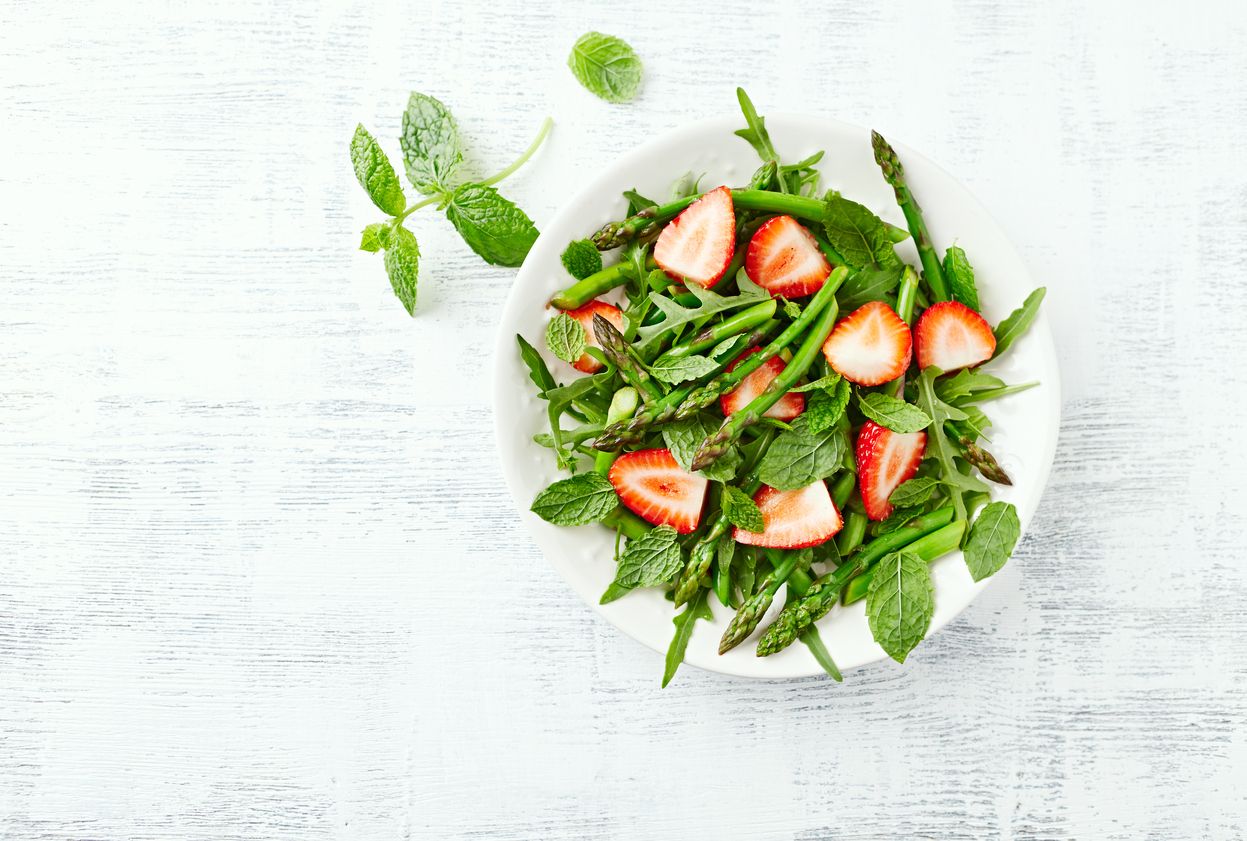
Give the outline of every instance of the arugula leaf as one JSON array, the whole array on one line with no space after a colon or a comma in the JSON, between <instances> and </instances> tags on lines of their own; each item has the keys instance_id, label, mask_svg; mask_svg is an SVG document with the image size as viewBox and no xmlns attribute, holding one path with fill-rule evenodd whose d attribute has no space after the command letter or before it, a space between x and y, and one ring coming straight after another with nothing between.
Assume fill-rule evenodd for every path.
<instances>
[{"instance_id":1,"label":"arugula leaf","mask_svg":"<svg viewBox=\"0 0 1247 841\"><path fill-rule=\"evenodd\" d=\"M742 271L737 277L738 294L734 296L722 296L695 283L689 283L686 289L699 300L699 307L685 307L659 292L651 292L649 298L665 317L655 324L641 326L638 330L639 341L637 345L638 352L642 354L664 333L677 327L704 319L724 311L753 304L769 298L769 293L749 280Z\"/></svg>"},{"instance_id":2,"label":"arugula leaf","mask_svg":"<svg viewBox=\"0 0 1247 841\"><path fill-rule=\"evenodd\" d=\"M843 439L836 429L814 434L809 428L809 421L805 413L793 420L790 429L777 436L767 450L758 468L760 481L779 490L798 490L829 476L839 469L844 453Z\"/></svg>"},{"instance_id":3,"label":"arugula leaf","mask_svg":"<svg viewBox=\"0 0 1247 841\"><path fill-rule=\"evenodd\" d=\"M662 437L668 448L682 469L688 472L697 450L707 437L719 429L720 421L705 413L699 413L691 417L667 424L662 429ZM698 473L709 479L722 482L728 482L733 480L743 460L738 448L732 447L718 459Z\"/></svg>"},{"instance_id":4,"label":"arugula leaf","mask_svg":"<svg viewBox=\"0 0 1247 841\"><path fill-rule=\"evenodd\" d=\"M569 363L575 363L584 352L587 342L587 336L584 327L575 319L564 312L560 312L548 323L545 337L546 345L557 358Z\"/></svg>"},{"instance_id":5,"label":"arugula leaf","mask_svg":"<svg viewBox=\"0 0 1247 841\"><path fill-rule=\"evenodd\" d=\"M889 502L898 508L905 507L919 506L925 504L939 487L939 481L931 477L918 477L904 482L895 489L889 497Z\"/></svg>"},{"instance_id":6,"label":"arugula leaf","mask_svg":"<svg viewBox=\"0 0 1247 841\"><path fill-rule=\"evenodd\" d=\"M385 252L384 263L393 291L402 303L409 315L413 315L417 297L418 266L420 253L415 236L403 226L397 226L392 229Z\"/></svg>"},{"instance_id":7,"label":"arugula leaf","mask_svg":"<svg viewBox=\"0 0 1247 841\"><path fill-rule=\"evenodd\" d=\"M724 488L722 502L723 514L731 524L751 533L761 533L765 526L762 513L754 501L741 489L729 485Z\"/></svg>"},{"instance_id":8,"label":"arugula leaf","mask_svg":"<svg viewBox=\"0 0 1247 841\"><path fill-rule=\"evenodd\" d=\"M846 311L853 310L871 301L882 301L890 304L894 302L896 290L904 273L904 264L886 267L870 267L859 269L848 277L836 295L841 308Z\"/></svg>"},{"instance_id":9,"label":"arugula leaf","mask_svg":"<svg viewBox=\"0 0 1247 841\"><path fill-rule=\"evenodd\" d=\"M981 581L999 571L1009 559L1020 535L1020 523L1016 509L1013 504L996 501L985 506L971 527L964 549L965 561L974 580Z\"/></svg>"},{"instance_id":10,"label":"arugula leaf","mask_svg":"<svg viewBox=\"0 0 1247 841\"><path fill-rule=\"evenodd\" d=\"M540 493L533 502L531 510L546 521L558 526L577 526L599 521L618 506L619 499L610 481L599 473L589 472L555 482Z\"/></svg>"},{"instance_id":11,"label":"arugula leaf","mask_svg":"<svg viewBox=\"0 0 1247 841\"><path fill-rule=\"evenodd\" d=\"M658 203L642 195L634 189L623 191L623 196L629 203L627 215L632 216L649 207L657 207Z\"/></svg>"},{"instance_id":12,"label":"arugula leaf","mask_svg":"<svg viewBox=\"0 0 1247 841\"><path fill-rule=\"evenodd\" d=\"M1023 304L995 328L994 333L997 343L993 358L999 357L1019 338L1023 335L1037 316L1041 304L1046 294L1046 288L1040 287L1033 291L1025 300Z\"/></svg>"},{"instance_id":13,"label":"arugula leaf","mask_svg":"<svg viewBox=\"0 0 1247 841\"><path fill-rule=\"evenodd\" d=\"M926 635L934 612L933 585L926 562L911 553L900 552L886 555L877 565L866 597L866 609L868 621L873 637L889 656L901 663Z\"/></svg>"},{"instance_id":14,"label":"arugula leaf","mask_svg":"<svg viewBox=\"0 0 1247 841\"><path fill-rule=\"evenodd\" d=\"M963 249L955 245L947 249L943 263L943 271L954 299L977 312L980 307L975 281L974 272Z\"/></svg>"},{"instance_id":15,"label":"arugula leaf","mask_svg":"<svg viewBox=\"0 0 1247 841\"><path fill-rule=\"evenodd\" d=\"M655 360L649 367L650 373L658 380L671 384L677 384L702 377L718 368L718 364L705 356L693 355L671 357L664 355Z\"/></svg>"},{"instance_id":16,"label":"arugula leaf","mask_svg":"<svg viewBox=\"0 0 1247 841\"><path fill-rule=\"evenodd\" d=\"M630 46L621 39L595 31L590 31L581 36L574 44L567 64L582 86L604 100L614 103L626 102L635 96L639 88L642 75L642 64Z\"/></svg>"},{"instance_id":17,"label":"arugula leaf","mask_svg":"<svg viewBox=\"0 0 1247 841\"><path fill-rule=\"evenodd\" d=\"M874 213L864 206L842 196L838 192L832 191L826 195L827 209L823 219L824 232L833 247L851 266L862 268L874 265L885 267L895 267L901 264L885 225Z\"/></svg>"},{"instance_id":18,"label":"arugula leaf","mask_svg":"<svg viewBox=\"0 0 1247 841\"><path fill-rule=\"evenodd\" d=\"M547 412L555 453L561 468L571 470L576 465L566 454L563 448L563 432L560 421L562 415L566 412L571 412L572 403L575 403L585 409L589 419L597 423L604 423L606 409L588 411L598 389L608 384L615 374L608 370L596 375L579 378L566 385L547 389L542 396L548 401Z\"/></svg>"},{"instance_id":19,"label":"arugula leaf","mask_svg":"<svg viewBox=\"0 0 1247 841\"><path fill-rule=\"evenodd\" d=\"M631 588L656 586L666 582L683 566L683 556L677 539L678 535L675 529L667 525L662 525L653 529L640 539L630 541L620 560L615 580L620 586Z\"/></svg>"},{"instance_id":20,"label":"arugula leaf","mask_svg":"<svg viewBox=\"0 0 1247 841\"><path fill-rule=\"evenodd\" d=\"M561 255L561 261L566 270L577 280L581 280L602 270L603 264L600 251L588 240L579 240L569 243Z\"/></svg>"},{"instance_id":21,"label":"arugula leaf","mask_svg":"<svg viewBox=\"0 0 1247 841\"><path fill-rule=\"evenodd\" d=\"M413 91L403 116L400 141L407 177L421 194L434 195L450 189L450 180L461 163L463 158L460 140L455 122L448 110L438 99Z\"/></svg>"},{"instance_id":22,"label":"arugula leaf","mask_svg":"<svg viewBox=\"0 0 1247 841\"><path fill-rule=\"evenodd\" d=\"M687 647L697 619L712 620L713 616L708 601L708 590L703 588L691 599L683 612L675 616L673 620L676 630L668 649L666 656L662 687L666 687L674 676L685 656Z\"/></svg>"},{"instance_id":23,"label":"arugula leaf","mask_svg":"<svg viewBox=\"0 0 1247 841\"><path fill-rule=\"evenodd\" d=\"M940 467L939 476L941 482L949 488L957 519L964 520L966 516L963 494L967 492L988 492L988 487L981 479L963 474L958 468L955 460L958 450L945 429L945 423L949 421L965 421L968 417L966 412L939 399L935 394L934 381L942 372L936 366L930 366L922 371L918 379L917 405L932 419L931 430L927 440L926 457L935 458Z\"/></svg>"},{"instance_id":24,"label":"arugula leaf","mask_svg":"<svg viewBox=\"0 0 1247 841\"><path fill-rule=\"evenodd\" d=\"M918 407L880 392L875 392L863 396L859 394L858 405L863 415L877 423L897 433L912 433L928 428L932 419Z\"/></svg>"},{"instance_id":25,"label":"arugula leaf","mask_svg":"<svg viewBox=\"0 0 1247 841\"><path fill-rule=\"evenodd\" d=\"M400 215L406 209L406 199L394 168L378 143L362 124L358 124L350 146L351 159L357 179L375 205L384 212L392 216Z\"/></svg>"},{"instance_id":26,"label":"arugula leaf","mask_svg":"<svg viewBox=\"0 0 1247 841\"><path fill-rule=\"evenodd\" d=\"M739 589L744 598L748 599L752 594L757 581L756 569L758 555L756 550L749 548L741 552L740 571L736 578Z\"/></svg>"},{"instance_id":27,"label":"arugula leaf","mask_svg":"<svg viewBox=\"0 0 1247 841\"><path fill-rule=\"evenodd\" d=\"M802 307L796 302L789 300L784 300L783 310L786 316L791 320L797 320L802 315Z\"/></svg>"},{"instance_id":28,"label":"arugula leaf","mask_svg":"<svg viewBox=\"0 0 1247 841\"><path fill-rule=\"evenodd\" d=\"M880 536L899 529L915 517L922 513L923 506L917 505L906 507L896 507L892 514L882 521L874 523L871 527L871 536Z\"/></svg>"},{"instance_id":29,"label":"arugula leaf","mask_svg":"<svg viewBox=\"0 0 1247 841\"><path fill-rule=\"evenodd\" d=\"M807 418L808 428L812 433L819 434L837 424L847 408L851 395L851 387L848 381L841 379L833 389L826 389L814 392L807 401L807 406L803 416Z\"/></svg>"},{"instance_id":30,"label":"arugula leaf","mask_svg":"<svg viewBox=\"0 0 1247 841\"><path fill-rule=\"evenodd\" d=\"M832 371L831 373L803 385L793 388L788 391L792 392L801 393L818 390L826 390L831 391L837 387L842 378L839 373Z\"/></svg>"},{"instance_id":31,"label":"arugula leaf","mask_svg":"<svg viewBox=\"0 0 1247 841\"><path fill-rule=\"evenodd\" d=\"M997 377L977 369L963 369L949 377L944 377L937 381L935 385L936 393L942 401L951 402L959 398L969 396L975 391L984 389L1005 387L1005 383Z\"/></svg>"},{"instance_id":32,"label":"arugula leaf","mask_svg":"<svg viewBox=\"0 0 1247 841\"><path fill-rule=\"evenodd\" d=\"M446 215L468 245L480 256L491 264L512 267L521 265L538 234L533 222L520 208L497 192L494 188L477 184L464 184L454 190L445 209Z\"/></svg>"},{"instance_id":33,"label":"arugula leaf","mask_svg":"<svg viewBox=\"0 0 1247 841\"><path fill-rule=\"evenodd\" d=\"M388 223L374 223L365 227L361 236L360 250L373 253L384 249L389 243L391 227Z\"/></svg>"},{"instance_id":34,"label":"arugula leaf","mask_svg":"<svg viewBox=\"0 0 1247 841\"><path fill-rule=\"evenodd\" d=\"M530 378L540 391L540 396L544 397L547 391L558 387L558 384L546 365L539 352L519 334L515 334L519 346L521 358L528 369Z\"/></svg>"},{"instance_id":35,"label":"arugula leaf","mask_svg":"<svg viewBox=\"0 0 1247 841\"><path fill-rule=\"evenodd\" d=\"M778 155L772 143L765 125L765 119L757 113L756 109L743 88L738 87L736 92L741 109L747 124L746 128L735 131L735 135L747 141L764 162L778 162Z\"/></svg>"},{"instance_id":36,"label":"arugula leaf","mask_svg":"<svg viewBox=\"0 0 1247 841\"><path fill-rule=\"evenodd\" d=\"M843 677L822 640L817 627L812 624L798 637L802 643L806 645L815 659L828 675L837 682L843 682Z\"/></svg>"}]
</instances>

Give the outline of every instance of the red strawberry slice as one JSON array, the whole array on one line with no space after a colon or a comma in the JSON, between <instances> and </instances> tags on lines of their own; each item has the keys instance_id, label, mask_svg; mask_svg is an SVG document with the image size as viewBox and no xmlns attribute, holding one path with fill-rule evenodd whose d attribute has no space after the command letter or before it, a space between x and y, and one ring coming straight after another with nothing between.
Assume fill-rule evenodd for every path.
<instances>
[{"instance_id":1,"label":"red strawberry slice","mask_svg":"<svg viewBox=\"0 0 1247 841\"><path fill-rule=\"evenodd\" d=\"M700 518L708 483L707 479L683 470L667 448L629 452L622 455L611 466L608 477L624 505L646 521L655 525L670 525L683 535L696 530Z\"/></svg>"},{"instance_id":2,"label":"red strawberry slice","mask_svg":"<svg viewBox=\"0 0 1247 841\"><path fill-rule=\"evenodd\" d=\"M824 344L823 352L832 368L849 380L862 386L876 386L899 377L908 367L912 353L912 337L908 325L886 303L875 301L864 305L840 321Z\"/></svg>"},{"instance_id":3,"label":"red strawberry slice","mask_svg":"<svg viewBox=\"0 0 1247 841\"><path fill-rule=\"evenodd\" d=\"M831 267L819 249L813 236L791 216L778 216L771 219L758 229L750 241L746 253L745 267L749 278L772 294L793 298L809 295L821 288L831 271Z\"/></svg>"},{"instance_id":4,"label":"red strawberry slice","mask_svg":"<svg viewBox=\"0 0 1247 841\"><path fill-rule=\"evenodd\" d=\"M683 211L664 227L655 244L654 258L658 265L674 279L692 282L708 288L718 282L725 272L734 254L735 242L735 222L734 207L730 191L725 185L707 193Z\"/></svg>"},{"instance_id":5,"label":"red strawberry slice","mask_svg":"<svg viewBox=\"0 0 1247 841\"><path fill-rule=\"evenodd\" d=\"M976 365L990 359L995 351L996 339L990 326L978 313L959 302L950 301L933 304L924 311L915 328L918 365L924 369L933 365L946 372Z\"/></svg>"},{"instance_id":6,"label":"red strawberry slice","mask_svg":"<svg viewBox=\"0 0 1247 841\"><path fill-rule=\"evenodd\" d=\"M888 501L891 494L900 484L912 478L916 473L922 460L926 441L926 432L897 433L868 420L859 431L856 443L856 458L860 491L867 517L877 521L886 519L893 511L893 505Z\"/></svg>"},{"instance_id":7,"label":"red strawberry slice","mask_svg":"<svg viewBox=\"0 0 1247 841\"><path fill-rule=\"evenodd\" d=\"M625 325L622 311L618 308L599 300L594 300L577 309L567 311L567 314L578 321L586 331L587 346L598 348L602 347L597 340L593 325L594 314L600 314L622 331ZM573 364L576 369L586 373L594 373L602 369L603 365L587 353L583 353Z\"/></svg>"},{"instance_id":8,"label":"red strawberry slice","mask_svg":"<svg viewBox=\"0 0 1247 841\"><path fill-rule=\"evenodd\" d=\"M819 481L798 490L784 491L763 485L753 497L763 516L764 529L760 534L734 528L733 539L742 544L771 548L796 549L822 544L839 532L843 524L841 515L831 498L824 482Z\"/></svg>"},{"instance_id":9,"label":"red strawberry slice","mask_svg":"<svg viewBox=\"0 0 1247 841\"><path fill-rule=\"evenodd\" d=\"M776 355L746 377L739 386L720 397L720 407L725 417L739 411L760 394L786 367L785 361ZM805 407L804 394L788 392L763 414L764 416L785 421L792 420L803 412ZM732 370L751 354L759 352L760 348L754 348L745 352L730 365L728 370Z\"/></svg>"}]
</instances>

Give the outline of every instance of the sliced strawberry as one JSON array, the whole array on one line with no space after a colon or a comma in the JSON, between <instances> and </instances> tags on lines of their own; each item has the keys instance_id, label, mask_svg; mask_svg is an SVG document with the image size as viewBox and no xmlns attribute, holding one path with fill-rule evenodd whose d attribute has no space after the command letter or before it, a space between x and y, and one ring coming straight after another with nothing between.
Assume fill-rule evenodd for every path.
<instances>
[{"instance_id":1,"label":"sliced strawberry","mask_svg":"<svg viewBox=\"0 0 1247 841\"><path fill-rule=\"evenodd\" d=\"M734 254L735 242L735 221L734 208L730 190L725 185L709 192L688 207L663 228L655 244L654 259L662 269L675 279L696 283L704 287L712 287L723 275Z\"/></svg>"},{"instance_id":2,"label":"sliced strawberry","mask_svg":"<svg viewBox=\"0 0 1247 841\"><path fill-rule=\"evenodd\" d=\"M824 284L832 268L819 249L813 236L792 216L778 216L771 219L759 228L750 241L746 253L745 268L750 279L774 295L796 298L814 293Z\"/></svg>"},{"instance_id":3,"label":"sliced strawberry","mask_svg":"<svg viewBox=\"0 0 1247 841\"><path fill-rule=\"evenodd\" d=\"M578 321L586 331L587 343L589 347L600 348L593 326L593 318L595 314L600 314L622 331L624 327L624 317L622 311L618 308L599 300L594 300L577 309L567 311L567 314ZM594 373L602 369L602 364L585 352L572 364L576 369L586 373Z\"/></svg>"},{"instance_id":4,"label":"sliced strawberry","mask_svg":"<svg viewBox=\"0 0 1247 841\"><path fill-rule=\"evenodd\" d=\"M732 538L742 544L771 548L796 549L822 544L839 532L843 524L841 515L831 498L824 482L818 481L799 490L783 491L763 485L753 497L763 516L764 530L760 533L753 533L735 527Z\"/></svg>"},{"instance_id":5,"label":"sliced strawberry","mask_svg":"<svg viewBox=\"0 0 1247 841\"><path fill-rule=\"evenodd\" d=\"M824 344L823 352L832 368L849 380L862 386L876 386L899 377L908 367L912 353L912 339L909 327L886 303L875 301L864 305L840 321Z\"/></svg>"},{"instance_id":6,"label":"sliced strawberry","mask_svg":"<svg viewBox=\"0 0 1247 841\"><path fill-rule=\"evenodd\" d=\"M624 505L646 521L656 525L670 525L683 535L694 531L699 523L708 483L704 477L684 471L667 448L629 452L622 455L611 466L608 477Z\"/></svg>"},{"instance_id":7,"label":"sliced strawberry","mask_svg":"<svg viewBox=\"0 0 1247 841\"><path fill-rule=\"evenodd\" d=\"M863 504L868 517L877 521L886 519L894 510L888 498L898 486L915 475L922 460L926 441L926 432L897 433L868 420L858 433L855 453L858 471L858 480Z\"/></svg>"},{"instance_id":8,"label":"sliced strawberry","mask_svg":"<svg viewBox=\"0 0 1247 841\"><path fill-rule=\"evenodd\" d=\"M720 397L720 407L725 417L739 411L760 394L786 367L784 360L778 357L773 357L753 372L746 376L739 386ZM804 394L788 392L763 414L764 416L786 421L794 419L804 411L805 405ZM730 365L728 370L732 370L751 354L758 352L761 348L754 348L745 352Z\"/></svg>"},{"instance_id":9,"label":"sliced strawberry","mask_svg":"<svg viewBox=\"0 0 1247 841\"><path fill-rule=\"evenodd\" d=\"M990 359L995 352L996 340L990 325L977 313L958 301L937 302L924 311L915 328L918 364L922 369L934 365L946 372L975 365Z\"/></svg>"}]
</instances>

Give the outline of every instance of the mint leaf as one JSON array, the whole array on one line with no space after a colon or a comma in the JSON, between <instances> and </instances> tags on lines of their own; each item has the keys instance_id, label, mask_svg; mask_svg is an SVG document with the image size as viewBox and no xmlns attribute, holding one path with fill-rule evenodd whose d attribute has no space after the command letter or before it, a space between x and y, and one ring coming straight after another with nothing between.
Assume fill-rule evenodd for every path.
<instances>
[{"instance_id":1,"label":"mint leaf","mask_svg":"<svg viewBox=\"0 0 1247 841\"><path fill-rule=\"evenodd\" d=\"M901 484L893 491L889 498L891 504L898 507L908 507L924 505L939 487L939 481L930 477L917 477Z\"/></svg>"},{"instance_id":2,"label":"mint leaf","mask_svg":"<svg viewBox=\"0 0 1247 841\"><path fill-rule=\"evenodd\" d=\"M537 387L542 397L546 396L544 392L558 387L558 383L554 378L537 350L520 335L516 334L517 342L519 346L521 358L528 370L530 378Z\"/></svg>"},{"instance_id":3,"label":"mint leaf","mask_svg":"<svg viewBox=\"0 0 1247 841\"><path fill-rule=\"evenodd\" d=\"M1014 311L995 328L994 333L997 343L993 358L1001 356L1015 341L1023 335L1037 316L1041 304L1046 293L1046 288L1040 287L1032 292L1025 300L1021 307Z\"/></svg>"},{"instance_id":4,"label":"mint leaf","mask_svg":"<svg viewBox=\"0 0 1247 841\"><path fill-rule=\"evenodd\" d=\"M837 299L843 311L854 310L872 301L883 301L891 306L894 302L896 291L904 273L904 265L900 264L883 268L871 267L860 269L848 277L837 294Z\"/></svg>"},{"instance_id":5,"label":"mint leaf","mask_svg":"<svg viewBox=\"0 0 1247 841\"><path fill-rule=\"evenodd\" d=\"M886 555L876 567L866 598L866 612L873 637L889 656L901 663L925 636L930 625L934 609L933 585L927 564L920 558L910 553L901 552Z\"/></svg>"},{"instance_id":6,"label":"mint leaf","mask_svg":"<svg viewBox=\"0 0 1247 841\"><path fill-rule=\"evenodd\" d=\"M700 413L691 417L665 425L662 429L663 440L682 469L688 472L697 450L707 437L719 429L721 421L705 413ZM732 447L713 463L699 472L702 476L715 481L728 482L733 480L742 462L742 457L737 447Z\"/></svg>"},{"instance_id":7,"label":"mint leaf","mask_svg":"<svg viewBox=\"0 0 1247 841\"><path fill-rule=\"evenodd\" d=\"M520 266L539 233L530 218L517 206L499 194L494 188L475 184L464 184L454 190L445 209L446 215L469 246L480 256L491 264L512 267Z\"/></svg>"},{"instance_id":8,"label":"mint leaf","mask_svg":"<svg viewBox=\"0 0 1247 841\"><path fill-rule=\"evenodd\" d=\"M970 264L963 249L954 245L947 249L943 263L943 271L954 299L977 312L980 308L973 269Z\"/></svg>"},{"instance_id":9,"label":"mint leaf","mask_svg":"<svg viewBox=\"0 0 1247 841\"><path fill-rule=\"evenodd\" d=\"M676 530L669 525L662 525L653 529L643 537L629 542L620 560L615 580L620 586L630 588L657 586L667 582L684 564Z\"/></svg>"},{"instance_id":10,"label":"mint leaf","mask_svg":"<svg viewBox=\"0 0 1247 841\"><path fill-rule=\"evenodd\" d=\"M600 251L588 240L578 240L570 243L561 254L561 262L567 271L579 281L602 270L603 264Z\"/></svg>"},{"instance_id":11,"label":"mint leaf","mask_svg":"<svg viewBox=\"0 0 1247 841\"><path fill-rule=\"evenodd\" d=\"M546 521L558 526L577 526L599 521L618 506L620 500L608 479L600 474L591 472L580 474L554 483L538 494L531 507L532 511Z\"/></svg>"},{"instance_id":12,"label":"mint leaf","mask_svg":"<svg viewBox=\"0 0 1247 841\"><path fill-rule=\"evenodd\" d=\"M400 141L407 177L418 191L425 195L434 195L450 189L450 181L463 159L461 146L455 121L443 104L433 97L413 92L403 115Z\"/></svg>"},{"instance_id":13,"label":"mint leaf","mask_svg":"<svg viewBox=\"0 0 1247 841\"><path fill-rule=\"evenodd\" d=\"M574 44L567 63L575 77L588 91L609 102L621 103L632 99L638 91L642 75L642 64L630 46L621 39L595 31L590 31L581 36Z\"/></svg>"},{"instance_id":14,"label":"mint leaf","mask_svg":"<svg viewBox=\"0 0 1247 841\"><path fill-rule=\"evenodd\" d=\"M831 373L813 381L797 387L790 389L790 392L800 393L818 390L826 390L830 391L836 388L842 379L841 375L835 372Z\"/></svg>"},{"instance_id":15,"label":"mint leaf","mask_svg":"<svg viewBox=\"0 0 1247 841\"><path fill-rule=\"evenodd\" d=\"M718 368L718 364L709 358L698 355L671 357L665 355L660 357L649 366L649 370L653 377L663 382L671 384L678 384L690 380L696 379L710 373Z\"/></svg>"},{"instance_id":16,"label":"mint leaf","mask_svg":"<svg viewBox=\"0 0 1247 841\"><path fill-rule=\"evenodd\" d=\"M779 490L797 490L829 476L840 468L844 452L843 438L836 429L817 434L810 430L808 418L803 414L793 421L790 429L777 436L767 450L758 468L760 481Z\"/></svg>"},{"instance_id":17,"label":"mint leaf","mask_svg":"<svg viewBox=\"0 0 1247 841\"><path fill-rule=\"evenodd\" d=\"M975 391L984 389L1005 387L1005 383L997 377L977 369L963 369L951 376L942 378L936 382L935 389L936 393L940 399L948 402L971 395Z\"/></svg>"},{"instance_id":18,"label":"mint leaf","mask_svg":"<svg viewBox=\"0 0 1247 841\"><path fill-rule=\"evenodd\" d=\"M826 389L814 392L808 400L806 410L803 415L807 420L809 430L816 434L821 433L838 423L847 408L851 395L851 387L848 381L842 379L831 389Z\"/></svg>"},{"instance_id":19,"label":"mint leaf","mask_svg":"<svg viewBox=\"0 0 1247 841\"><path fill-rule=\"evenodd\" d=\"M362 231L360 249L367 252L374 253L387 247L390 237L390 225L386 223L374 223L369 225Z\"/></svg>"},{"instance_id":20,"label":"mint leaf","mask_svg":"<svg viewBox=\"0 0 1247 841\"><path fill-rule=\"evenodd\" d=\"M869 209L832 191L826 195L827 209L823 219L824 230L831 245L852 267L861 268L870 266L893 267L901 263L895 252L886 225Z\"/></svg>"},{"instance_id":21,"label":"mint leaf","mask_svg":"<svg viewBox=\"0 0 1247 841\"><path fill-rule=\"evenodd\" d=\"M569 363L575 363L584 352L587 342L587 336L584 327L575 319L564 312L560 312L548 323L545 336L546 345L557 358Z\"/></svg>"},{"instance_id":22,"label":"mint leaf","mask_svg":"<svg viewBox=\"0 0 1247 841\"><path fill-rule=\"evenodd\" d=\"M673 622L676 629L666 655L662 688L666 687L674 676L685 656L688 644L697 620L713 620L713 615L708 603L708 590L702 588L689 602L685 610L674 617Z\"/></svg>"},{"instance_id":23,"label":"mint leaf","mask_svg":"<svg viewBox=\"0 0 1247 841\"><path fill-rule=\"evenodd\" d=\"M786 316L791 320L795 320L799 319L802 313L802 307L796 302L789 300L785 300L783 307L783 310Z\"/></svg>"},{"instance_id":24,"label":"mint leaf","mask_svg":"<svg viewBox=\"0 0 1247 841\"><path fill-rule=\"evenodd\" d=\"M725 517L731 524L751 533L761 533L765 526L762 513L754 501L745 492L734 486L726 486L723 491L721 506Z\"/></svg>"},{"instance_id":25,"label":"mint leaf","mask_svg":"<svg viewBox=\"0 0 1247 841\"><path fill-rule=\"evenodd\" d=\"M877 423L897 433L913 433L927 428L931 423L931 418L918 407L883 393L877 392L863 396L859 394L858 405L863 415Z\"/></svg>"},{"instance_id":26,"label":"mint leaf","mask_svg":"<svg viewBox=\"0 0 1247 841\"><path fill-rule=\"evenodd\" d=\"M400 183L393 167L385 153L363 125L358 124L350 145L350 153L355 174L359 182L375 205L390 216L397 216L406 209L406 200Z\"/></svg>"},{"instance_id":27,"label":"mint leaf","mask_svg":"<svg viewBox=\"0 0 1247 841\"><path fill-rule=\"evenodd\" d=\"M396 226L391 231L385 253L384 262L393 291L402 303L409 315L413 315L416 303L419 255L419 249L415 236L403 226Z\"/></svg>"},{"instance_id":28,"label":"mint leaf","mask_svg":"<svg viewBox=\"0 0 1247 841\"><path fill-rule=\"evenodd\" d=\"M899 529L915 517L922 513L923 506L916 505L902 508L898 507L886 519L871 525L871 536L880 536Z\"/></svg>"},{"instance_id":29,"label":"mint leaf","mask_svg":"<svg viewBox=\"0 0 1247 841\"><path fill-rule=\"evenodd\" d=\"M1009 558L1020 535L1020 524L1016 509L1012 503L993 502L984 507L972 526L964 548L964 554L967 566L974 580L980 581L992 575L1003 567Z\"/></svg>"}]
</instances>

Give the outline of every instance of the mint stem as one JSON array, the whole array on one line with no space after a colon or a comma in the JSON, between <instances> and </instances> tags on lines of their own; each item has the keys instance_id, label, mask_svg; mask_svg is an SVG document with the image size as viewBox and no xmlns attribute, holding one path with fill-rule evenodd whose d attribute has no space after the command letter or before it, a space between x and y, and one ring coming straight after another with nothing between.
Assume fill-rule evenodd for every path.
<instances>
[{"instance_id":1,"label":"mint stem","mask_svg":"<svg viewBox=\"0 0 1247 841\"><path fill-rule=\"evenodd\" d=\"M553 119L546 116L537 135L530 145L520 157L510 165L493 176L478 183L478 186L492 186L508 177L526 163L542 144L553 125Z\"/></svg>"}]
</instances>

